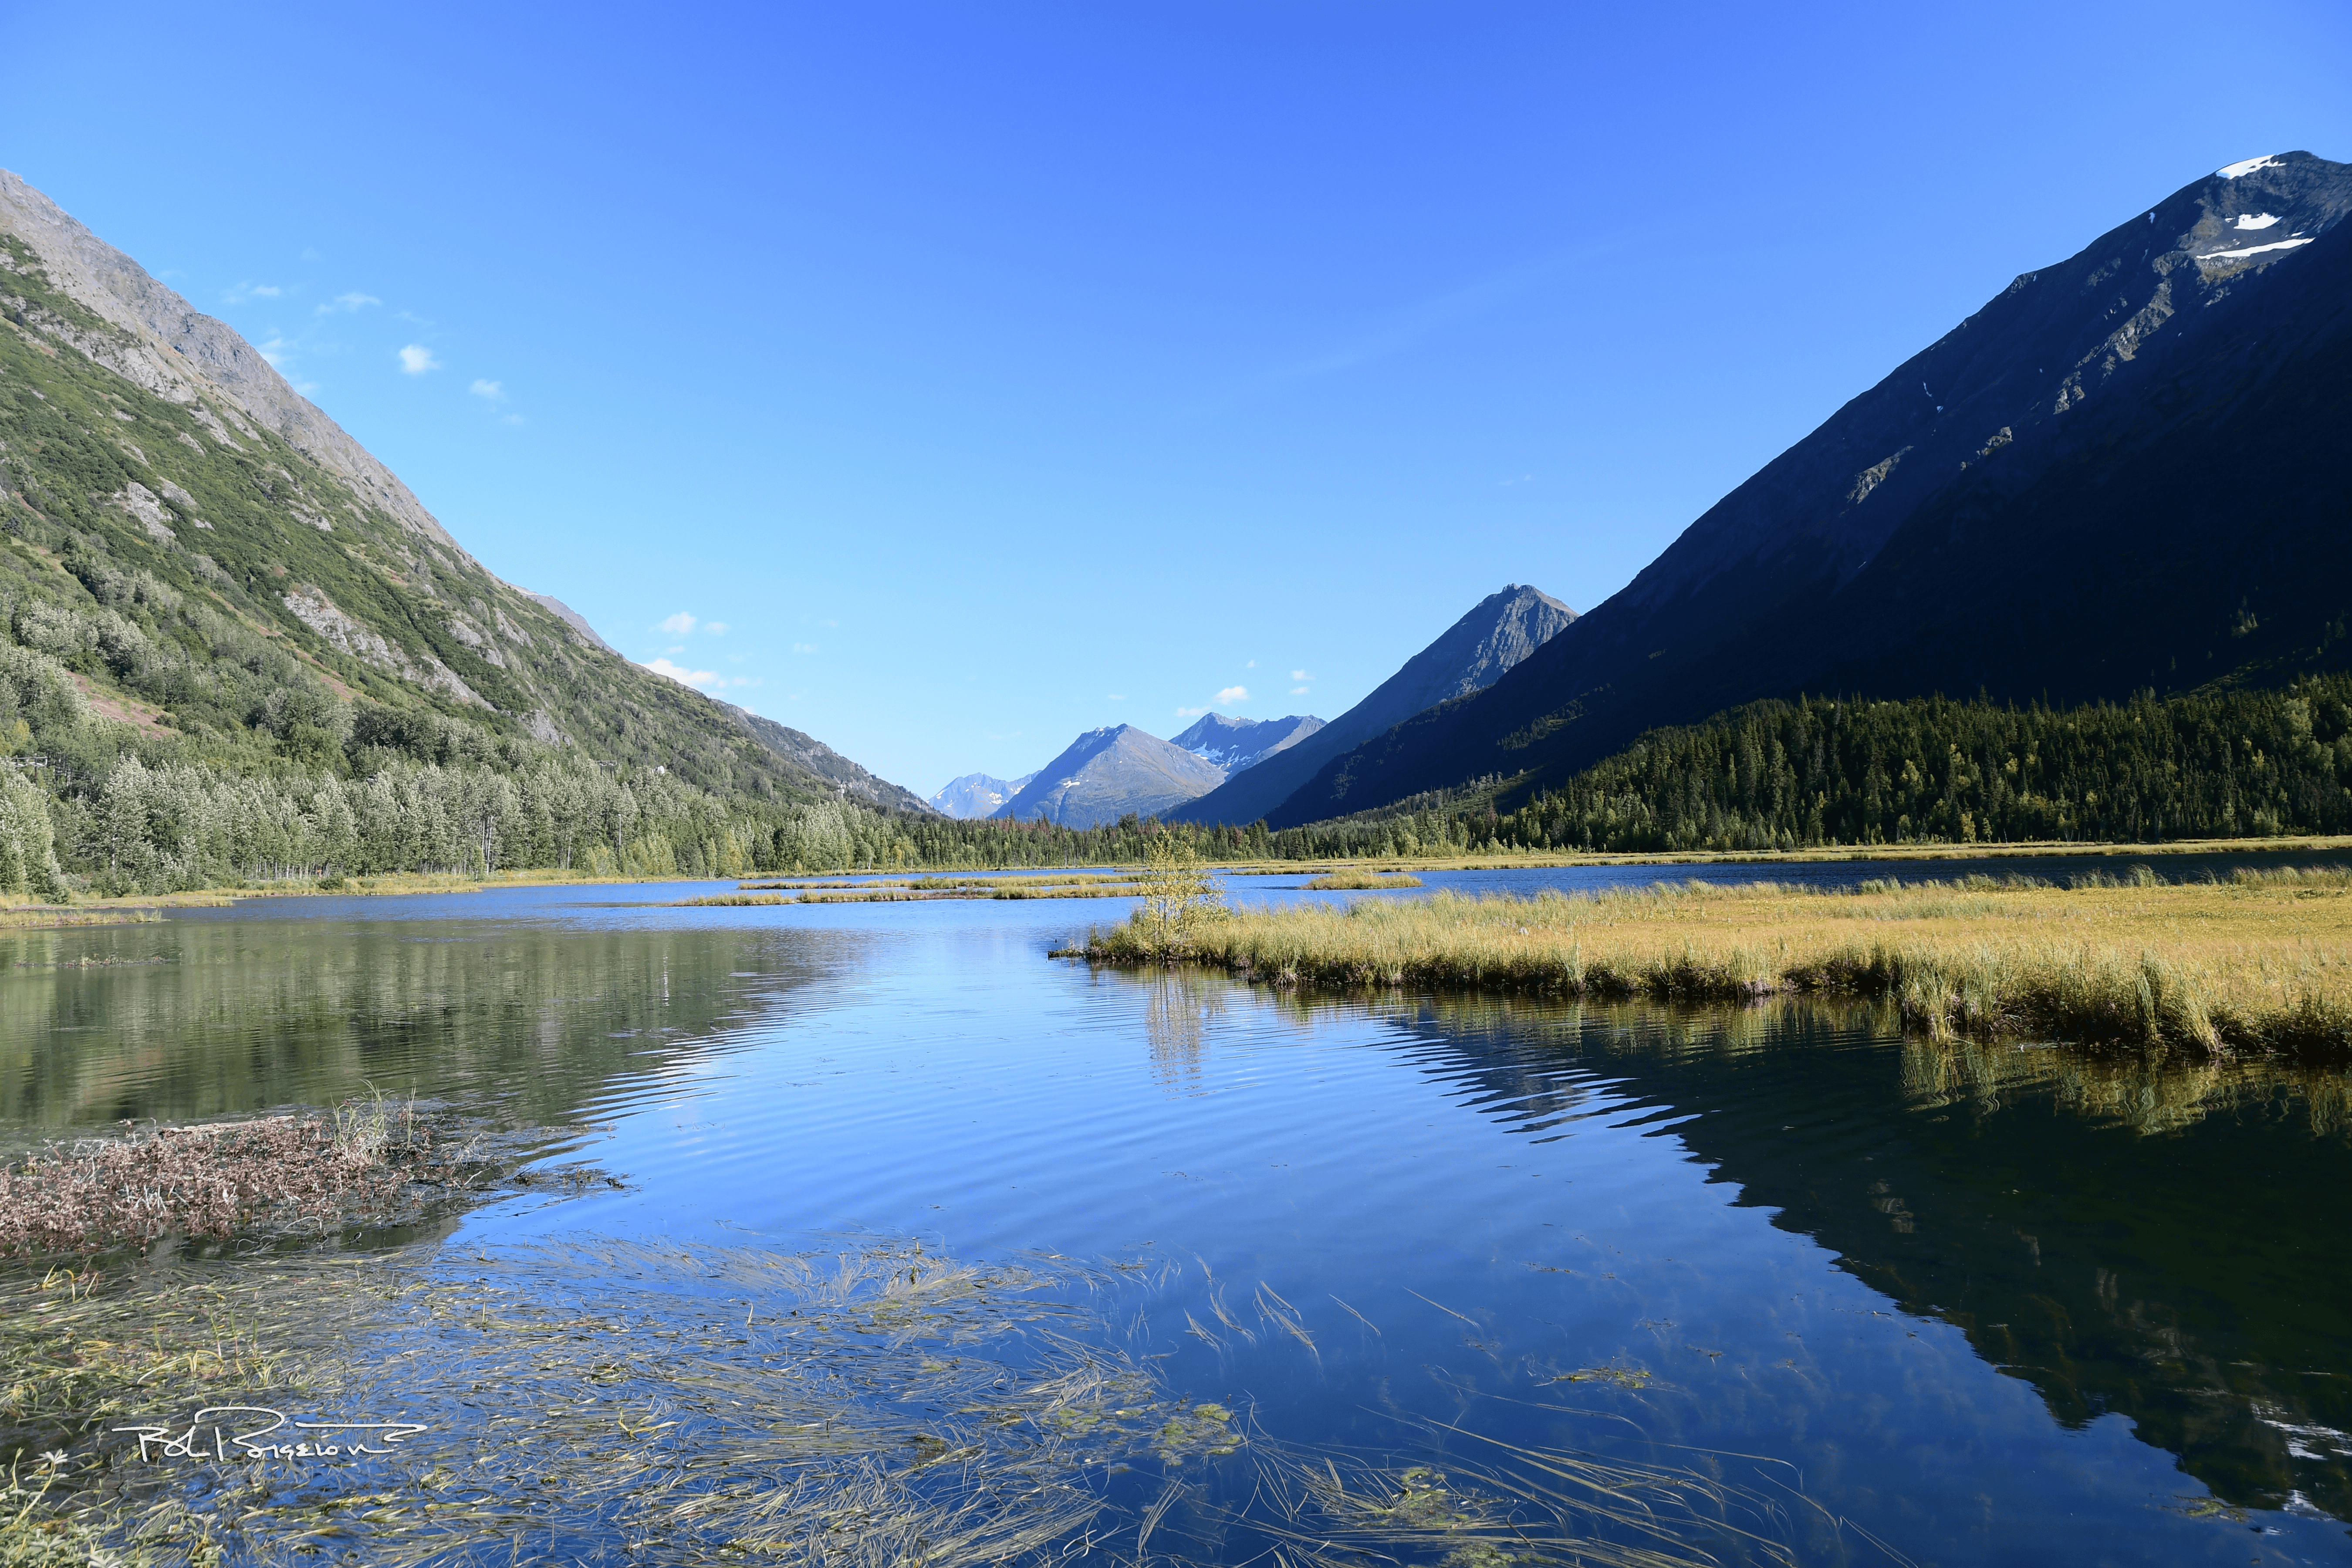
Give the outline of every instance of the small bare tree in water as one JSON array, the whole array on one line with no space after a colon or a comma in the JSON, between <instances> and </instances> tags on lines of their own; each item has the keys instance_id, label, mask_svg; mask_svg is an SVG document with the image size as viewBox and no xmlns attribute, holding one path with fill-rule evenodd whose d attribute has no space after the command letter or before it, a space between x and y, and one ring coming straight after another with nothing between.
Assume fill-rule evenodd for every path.
<instances>
[{"instance_id":1,"label":"small bare tree in water","mask_svg":"<svg viewBox=\"0 0 2352 1568\"><path fill-rule=\"evenodd\" d=\"M1164 830L1151 837L1139 887L1141 901L1131 923L1150 954L1162 958L1184 957L1191 950L1194 935L1204 926L1228 915L1221 883L1202 867L1190 842Z\"/></svg>"}]
</instances>

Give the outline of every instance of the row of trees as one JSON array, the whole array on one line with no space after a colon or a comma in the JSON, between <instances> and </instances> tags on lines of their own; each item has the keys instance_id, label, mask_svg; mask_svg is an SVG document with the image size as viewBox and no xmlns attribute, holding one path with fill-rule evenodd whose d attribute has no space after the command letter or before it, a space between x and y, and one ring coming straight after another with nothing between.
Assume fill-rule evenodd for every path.
<instances>
[{"instance_id":1,"label":"row of trees","mask_svg":"<svg viewBox=\"0 0 2352 1568\"><path fill-rule=\"evenodd\" d=\"M1474 798L1295 831L1334 854L1345 844L1367 854L1407 854L1436 826L1444 842L1510 849L1608 851L1771 850L1827 844L2132 841L2352 832L2352 676L2305 677L2284 689L2242 690L2059 710L1932 699L1882 703L1819 698L1750 705L1692 727L1658 731L1507 813L1495 810L1492 790Z\"/></svg>"}]
</instances>

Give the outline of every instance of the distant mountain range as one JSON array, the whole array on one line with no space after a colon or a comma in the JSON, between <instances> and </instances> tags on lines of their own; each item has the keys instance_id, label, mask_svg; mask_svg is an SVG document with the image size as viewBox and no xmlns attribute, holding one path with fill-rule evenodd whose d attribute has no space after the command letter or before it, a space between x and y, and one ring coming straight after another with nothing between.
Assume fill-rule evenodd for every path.
<instances>
[{"instance_id":1,"label":"distant mountain range","mask_svg":"<svg viewBox=\"0 0 2352 1568\"><path fill-rule=\"evenodd\" d=\"M2271 683L2352 656L2352 488L2344 478L2352 406L2352 167L2294 152L2233 164L2132 216L2068 260L2028 273L1711 508L1631 584L1484 689L1364 733L1343 718L1293 754L1317 763L1308 778L1266 764L1181 809L1191 818L1297 824L1384 805L1420 792L1495 775L1517 780L1505 804L1620 749L1645 729L1696 721L1748 700L1811 692L1895 698L1933 693L2062 703L2235 682Z\"/></svg>"},{"instance_id":2,"label":"distant mountain range","mask_svg":"<svg viewBox=\"0 0 2352 1568\"><path fill-rule=\"evenodd\" d=\"M1125 723L1087 731L1050 763L994 813L996 816L1024 821L1041 818L1068 826L1092 826L1117 821L1122 815L1163 816L1172 806L1213 789L1225 776L1223 769L1185 750Z\"/></svg>"},{"instance_id":3,"label":"distant mountain range","mask_svg":"<svg viewBox=\"0 0 2352 1568\"><path fill-rule=\"evenodd\" d=\"M1294 715L1266 721L1211 712L1173 738L1171 743L1221 767L1228 776L1252 767L1268 756L1290 749L1324 728L1324 721L1311 716Z\"/></svg>"},{"instance_id":4,"label":"distant mountain range","mask_svg":"<svg viewBox=\"0 0 2352 1568\"><path fill-rule=\"evenodd\" d=\"M1307 714L1261 721L1212 711L1168 742L1126 724L1088 731L1045 768L1009 786L984 774L966 775L942 789L929 804L951 815L975 815L992 793L1004 795L992 816L1081 826L1109 823L1129 813L1171 820L1245 822L1256 820L1330 757L1429 706L1487 686L1576 619L1574 611L1535 588L1511 584L1483 601L1334 724Z\"/></svg>"},{"instance_id":5,"label":"distant mountain range","mask_svg":"<svg viewBox=\"0 0 2352 1568\"><path fill-rule=\"evenodd\" d=\"M1170 820L1245 824L1264 816L1332 756L1424 709L1488 686L1576 619L1575 611L1535 588L1513 584L1481 602L1364 700L1331 724L1308 714L1261 721L1211 711L1169 742L1126 724L1088 731L1045 768L1012 786L993 816L1079 826L1109 823L1129 813ZM949 802L976 805L1002 783L976 773L956 781L931 798L932 806L956 816Z\"/></svg>"},{"instance_id":6,"label":"distant mountain range","mask_svg":"<svg viewBox=\"0 0 2352 1568\"><path fill-rule=\"evenodd\" d=\"M1169 813L1170 820L1243 825L1273 816L1291 795L1337 757L1425 710L1489 687L1578 620L1574 609L1531 586L1510 584L1479 603L1368 696L1336 720L1264 758L1260 764Z\"/></svg>"},{"instance_id":7,"label":"distant mountain range","mask_svg":"<svg viewBox=\"0 0 2352 1568\"><path fill-rule=\"evenodd\" d=\"M957 819L976 819L992 816L1036 774L1029 773L1010 781L974 772L951 781L929 798L929 806L941 814Z\"/></svg>"}]
</instances>

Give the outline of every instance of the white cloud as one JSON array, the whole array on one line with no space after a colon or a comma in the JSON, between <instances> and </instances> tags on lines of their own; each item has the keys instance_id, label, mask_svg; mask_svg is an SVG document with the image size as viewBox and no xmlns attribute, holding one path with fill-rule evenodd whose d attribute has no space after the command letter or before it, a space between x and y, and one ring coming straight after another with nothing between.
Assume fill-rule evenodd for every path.
<instances>
[{"instance_id":1,"label":"white cloud","mask_svg":"<svg viewBox=\"0 0 2352 1568\"><path fill-rule=\"evenodd\" d=\"M227 303L241 304L254 299L276 299L283 292L279 286L241 282L224 295Z\"/></svg>"},{"instance_id":2,"label":"white cloud","mask_svg":"<svg viewBox=\"0 0 2352 1568\"><path fill-rule=\"evenodd\" d=\"M1111 693L1107 695L1107 700L1114 701L1125 701L1127 698L1125 694Z\"/></svg>"},{"instance_id":3,"label":"white cloud","mask_svg":"<svg viewBox=\"0 0 2352 1568\"><path fill-rule=\"evenodd\" d=\"M1254 658L1245 661L1245 668L1255 668L1257 666L1257 661Z\"/></svg>"},{"instance_id":4,"label":"white cloud","mask_svg":"<svg viewBox=\"0 0 2352 1568\"><path fill-rule=\"evenodd\" d=\"M716 672L703 670L693 670L673 664L667 658L658 658L642 667L691 688L700 689L725 684Z\"/></svg>"},{"instance_id":5,"label":"white cloud","mask_svg":"<svg viewBox=\"0 0 2352 1568\"><path fill-rule=\"evenodd\" d=\"M1310 689L1303 686L1291 689L1290 694L1297 696L1306 696L1310 694Z\"/></svg>"},{"instance_id":6,"label":"white cloud","mask_svg":"<svg viewBox=\"0 0 2352 1568\"><path fill-rule=\"evenodd\" d=\"M504 416L504 422L511 426L522 426L528 423L524 416L518 414L509 414Z\"/></svg>"},{"instance_id":7,"label":"white cloud","mask_svg":"<svg viewBox=\"0 0 2352 1568\"><path fill-rule=\"evenodd\" d=\"M1180 706L1175 711L1178 717L1197 717L1210 712L1211 709L1207 707L1191 708Z\"/></svg>"},{"instance_id":8,"label":"white cloud","mask_svg":"<svg viewBox=\"0 0 2352 1568\"><path fill-rule=\"evenodd\" d=\"M659 628L675 636L683 636L690 634L699 623L692 614L681 611L659 622Z\"/></svg>"},{"instance_id":9,"label":"white cloud","mask_svg":"<svg viewBox=\"0 0 2352 1568\"><path fill-rule=\"evenodd\" d=\"M273 334L254 347L272 367L282 371L294 353L294 346L280 334Z\"/></svg>"},{"instance_id":10,"label":"white cloud","mask_svg":"<svg viewBox=\"0 0 2352 1568\"><path fill-rule=\"evenodd\" d=\"M396 351L404 373L412 375L419 375L441 368L441 364L427 347L416 344L408 344Z\"/></svg>"},{"instance_id":11,"label":"white cloud","mask_svg":"<svg viewBox=\"0 0 2352 1568\"><path fill-rule=\"evenodd\" d=\"M1302 668L1290 670L1290 679L1298 681L1307 681L1315 679L1307 671Z\"/></svg>"},{"instance_id":12,"label":"white cloud","mask_svg":"<svg viewBox=\"0 0 2352 1568\"><path fill-rule=\"evenodd\" d=\"M505 398L501 384L498 381L478 378L471 383L468 390L473 395L493 402L503 402Z\"/></svg>"},{"instance_id":13,"label":"white cloud","mask_svg":"<svg viewBox=\"0 0 2352 1568\"><path fill-rule=\"evenodd\" d=\"M729 624L720 622L709 622L702 627L707 635L714 637L723 637L730 629Z\"/></svg>"},{"instance_id":14,"label":"white cloud","mask_svg":"<svg viewBox=\"0 0 2352 1568\"><path fill-rule=\"evenodd\" d=\"M1221 689L1217 694L1215 703L1221 706L1228 706L1250 700L1250 696L1245 687L1237 685Z\"/></svg>"},{"instance_id":15,"label":"white cloud","mask_svg":"<svg viewBox=\"0 0 2352 1568\"><path fill-rule=\"evenodd\" d=\"M340 295L316 307L315 313L320 315L353 311L371 306L382 305L383 301L375 297L356 290Z\"/></svg>"}]
</instances>

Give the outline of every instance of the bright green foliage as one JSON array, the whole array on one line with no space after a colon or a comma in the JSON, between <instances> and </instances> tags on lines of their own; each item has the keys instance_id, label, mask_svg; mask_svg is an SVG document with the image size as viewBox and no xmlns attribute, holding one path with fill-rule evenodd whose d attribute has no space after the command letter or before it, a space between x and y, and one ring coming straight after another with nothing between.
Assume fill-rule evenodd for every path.
<instances>
[{"instance_id":1,"label":"bright green foliage","mask_svg":"<svg viewBox=\"0 0 2352 1568\"><path fill-rule=\"evenodd\" d=\"M1220 883L1204 869L1189 841L1164 831L1150 838L1138 886L1139 903L1132 918L1133 931L1148 953L1161 958L1183 956L1192 951L1202 930L1228 915Z\"/></svg>"},{"instance_id":2,"label":"bright green foliage","mask_svg":"<svg viewBox=\"0 0 2352 1568\"><path fill-rule=\"evenodd\" d=\"M65 895L65 879L54 852L54 832L46 797L17 767L0 766L0 896L24 897L29 895L56 900Z\"/></svg>"}]
</instances>

